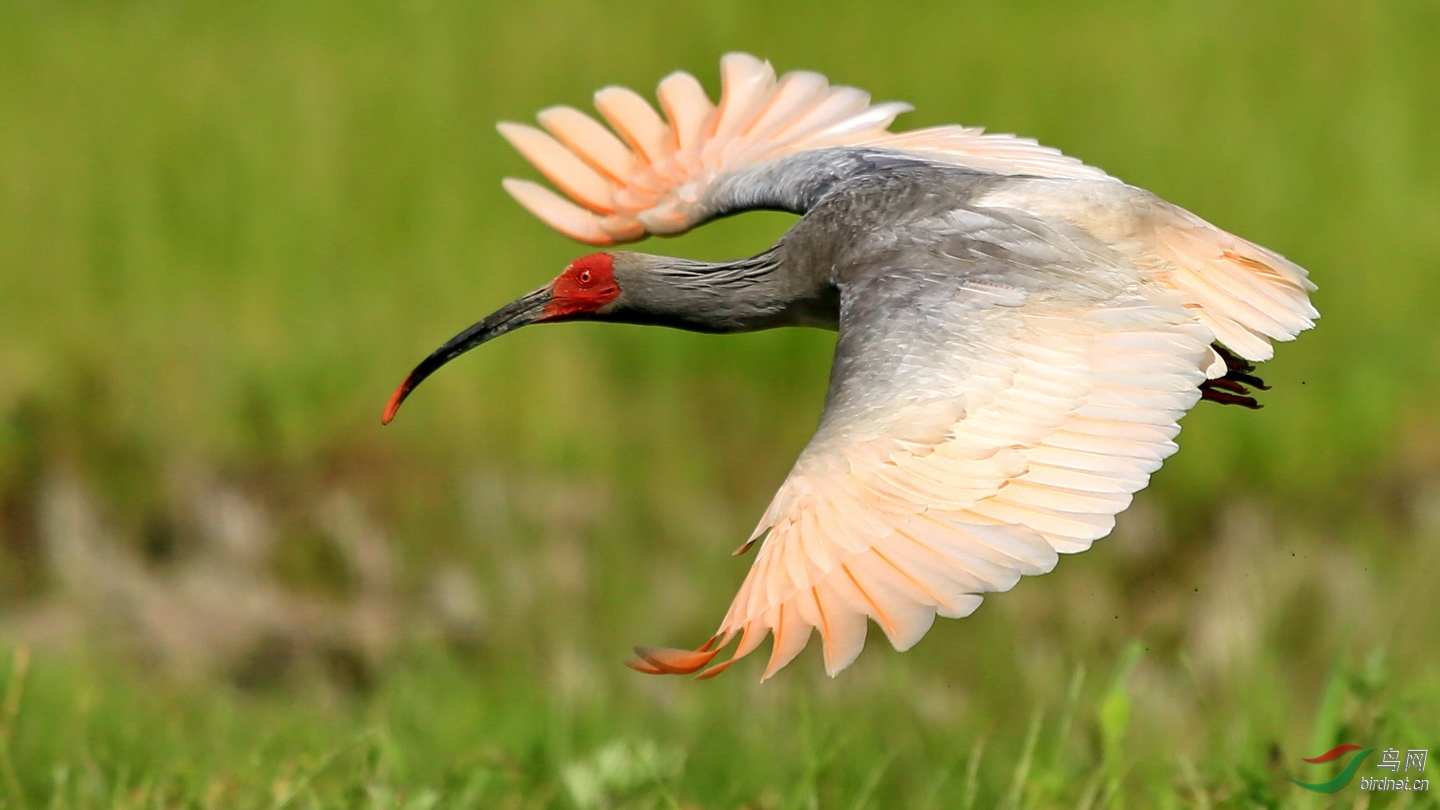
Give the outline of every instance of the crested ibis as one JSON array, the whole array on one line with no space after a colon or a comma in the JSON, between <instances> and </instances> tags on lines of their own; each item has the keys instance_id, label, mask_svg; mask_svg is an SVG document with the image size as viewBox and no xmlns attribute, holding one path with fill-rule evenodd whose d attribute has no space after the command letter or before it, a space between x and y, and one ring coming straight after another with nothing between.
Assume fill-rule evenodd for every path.
<instances>
[{"instance_id":1,"label":"crested ibis","mask_svg":"<svg viewBox=\"0 0 1440 810\"><path fill-rule=\"evenodd\" d=\"M1176 448L1178 421L1200 398L1255 408L1253 363L1273 357L1271 341L1292 339L1315 324L1306 271L1279 255L1034 140L957 125L890 133L903 102L871 104L868 94L802 70L780 76L756 57L732 52L721 59L722 93L716 104L687 72L671 73L657 87L663 116L631 89L599 90L594 103L610 128L568 106L541 111L538 127L502 122L499 132L565 196L529 180L507 179L503 185L520 204L564 235L605 248L656 234L677 234L718 217L761 208L801 215L773 246L752 258L710 263L607 249L575 259L558 277L461 332L419 364L394 393L383 415L387 424L413 388L452 358L526 324L584 320L660 325L714 334L803 325L839 330L829 387L818 428L739 554L764 538L753 564L712 639L697 650L639 647L629 665L643 672L713 676L774 637L765 679L794 659L818 629L826 671L833 676L856 660L872 619L898 651L910 648L941 617L965 617L989 594L1054 568L1059 554L1081 552L1112 531L1116 517ZM732 657L712 666L712 658L738 637Z\"/></svg>"}]
</instances>

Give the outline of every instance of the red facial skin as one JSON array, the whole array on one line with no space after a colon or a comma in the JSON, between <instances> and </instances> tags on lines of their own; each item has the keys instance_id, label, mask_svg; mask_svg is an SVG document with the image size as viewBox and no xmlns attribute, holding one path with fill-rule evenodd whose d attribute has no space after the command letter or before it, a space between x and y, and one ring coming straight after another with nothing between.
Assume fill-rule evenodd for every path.
<instances>
[{"instance_id":1,"label":"red facial skin","mask_svg":"<svg viewBox=\"0 0 1440 810\"><path fill-rule=\"evenodd\" d=\"M553 299L545 308L542 320L551 320L597 311L616 299L621 291L613 276L613 257L606 253L595 253L574 260L551 285Z\"/></svg>"}]
</instances>

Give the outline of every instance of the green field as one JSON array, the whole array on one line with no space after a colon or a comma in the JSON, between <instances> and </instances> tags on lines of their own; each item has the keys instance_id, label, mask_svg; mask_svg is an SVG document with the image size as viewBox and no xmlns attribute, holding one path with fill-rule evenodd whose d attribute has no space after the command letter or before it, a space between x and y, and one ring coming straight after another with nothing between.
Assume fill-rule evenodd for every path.
<instances>
[{"instance_id":1,"label":"green field","mask_svg":"<svg viewBox=\"0 0 1440 810\"><path fill-rule=\"evenodd\" d=\"M1322 782L1339 769L1300 761L1342 742L1377 748L1359 774L1373 777L1380 748L1440 749L1440 179L1440 6L1430 0L1277 2L795 4L540 1L522 10L483 0L178 2L0 1L0 808L607 808L1434 807L1440 794L1306 793L1285 778ZM830 681L814 647L765 685L756 659L709 683L643 677L621 666L633 643L691 646L709 636L749 563L728 554L749 532L816 423L834 334L796 329L723 338L617 325L568 325L521 331L444 369L382 430L377 418L394 384L438 343L588 252L533 220L501 191L499 178L534 174L492 128L617 83L648 92L666 72L686 68L714 92L719 55L738 49L916 105L899 128L959 122L1036 137L1295 259L1319 285L1320 325L1265 365L1264 411L1197 406L1171 459L1105 542L897 654L875 633L856 666ZM714 260L758 252L787 227L787 216L736 217L641 249Z\"/></svg>"}]
</instances>

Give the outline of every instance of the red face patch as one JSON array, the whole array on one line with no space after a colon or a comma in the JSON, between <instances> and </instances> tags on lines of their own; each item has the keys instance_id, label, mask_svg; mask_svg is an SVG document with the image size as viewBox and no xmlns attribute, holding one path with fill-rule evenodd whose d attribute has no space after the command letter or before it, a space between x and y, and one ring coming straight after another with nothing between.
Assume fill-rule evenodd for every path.
<instances>
[{"instance_id":1,"label":"red face patch","mask_svg":"<svg viewBox=\"0 0 1440 810\"><path fill-rule=\"evenodd\" d=\"M551 285L553 300L545 307L544 319L550 319L597 311L618 297L621 291L614 279L613 268L613 257L606 253L595 253L574 260Z\"/></svg>"}]
</instances>

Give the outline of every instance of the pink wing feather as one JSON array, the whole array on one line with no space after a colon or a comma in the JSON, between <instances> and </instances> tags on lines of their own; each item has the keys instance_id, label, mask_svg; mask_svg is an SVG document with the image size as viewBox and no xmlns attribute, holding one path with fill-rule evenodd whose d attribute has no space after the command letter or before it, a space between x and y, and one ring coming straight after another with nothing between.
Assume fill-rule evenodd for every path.
<instances>
[{"instance_id":1,"label":"pink wing feather","mask_svg":"<svg viewBox=\"0 0 1440 810\"><path fill-rule=\"evenodd\" d=\"M660 82L657 93L663 117L636 92L615 86L596 93L595 106L613 131L571 107L553 107L539 114L541 129L517 123L501 123L498 131L564 195L558 194L532 181L507 178L503 185L522 206L565 235L586 243L606 245L635 241L649 234L678 234L700 222L700 205L716 178L800 151L838 146L870 146L911 151L939 161L992 172L1104 180L1105 173L1028 139L984 133L979 127L944 126L897 134L887 131L896 116L912 108L901 102L870 103L870 95L853 87L831 86L823 75L805 70L777 77L771 65L745 53L730 53L721 59L721 99L713 105L694 76L677 71Z\"/></svg>"},{"instance_id":2,"label":"pink wing feather","mask_svg":"<svg viewBox=\"0 0 1440 810\"><path fill-rule=\"evenodd\" d=\"M1158 294L1117 306L1081 307L1065 312L1025 305L1017 316L1004 310L973 324L965 338L987 346L984 359L956 357L952 386L912 402L917 391L896 391L884 424L834 431L808 446L760 522L754 537L765 537L754 563L713 638L698 651L640 648L631 666L646 673L696 673L738 637L732 657L701 674L710 677L757 649L767 636L774 636L765 679L789 663L818 631L826 670L832 676L850 665L863 649L868 621L873 621L897 650L909 649L929 630L936 616L960 619L977 609L985 593L1010 590L1022 576L1047 573L1061 554L1083 551L1113 528L1115 516L1172 452L1179 419L1198 397L1211 334L1175 302L1173 294ZM938 410L949 428L938 442L918 443L895 438L909 424L930 422ZM967 403L957 419L950 404Z\"/></svg>"}]
</instances>

